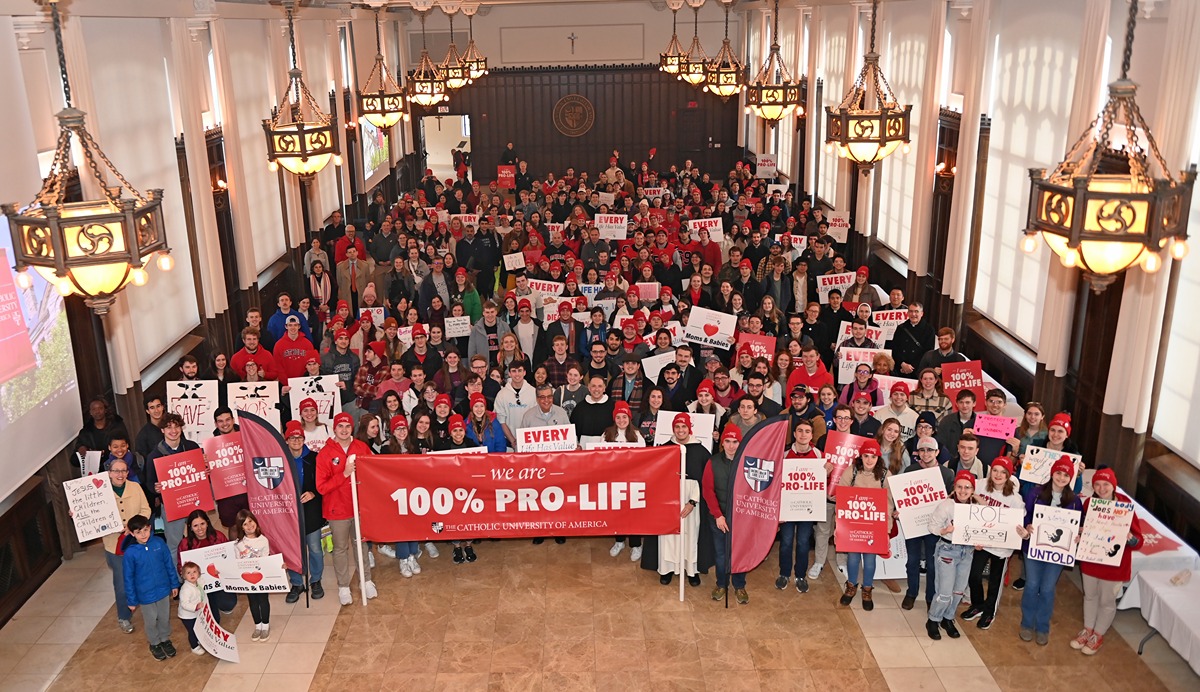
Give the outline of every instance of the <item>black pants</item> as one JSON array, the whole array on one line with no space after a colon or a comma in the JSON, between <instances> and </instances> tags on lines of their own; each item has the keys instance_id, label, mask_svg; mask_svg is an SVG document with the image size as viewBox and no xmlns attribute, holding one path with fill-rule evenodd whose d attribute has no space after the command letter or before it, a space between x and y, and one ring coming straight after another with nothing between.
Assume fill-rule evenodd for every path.
<instances>
[{"instance_id":1,"label":"black pants","mask_svg":"<svg viewBox=\"0 0 1200 692\"><path fill-rule=\"evenodd\" d=\"M254 594L247 594L250 612L252 616L253 621L256 625L263 624L269 624L270 616L270 607L269 594L265 593L258 593Z\"/></svg>"},{"instance_id":2,"label":"black pants","mask_svg":"<svg viewBox=\"0 0 1200 692\"><path fill-rule=\"evenodd\" d=\"M642 547L643 538L642 536L615 536L615 542L628 542L629 547L634 548Z\"/></svg>"},{"instance_id":3,"label":"black pants","mask_svg":"<svg viewBox=\"0 0 1200 692\"><path fill-rule=\"evenodd\" d=\"M972 563L969 577L969 586L972 606L981 609L985 615L994 617L1000 588L1004 575L1007 559L999 557L985 550L976 550L973 555ZM987 596L984 595L984 569L990 565L990 569L987 581Z\"/></svg>"},{"instance_id":4,"label":"black pants","mask_svg":"<svg viewBox=\"0 0 1200 692\"><path fill-rule=\"evenodd\" d=\"M195 633L195 626L198 618L191 618L189 619L181 619L185 627L189 644L193 649L200 645Z\"/></svg>"}]
</instances>

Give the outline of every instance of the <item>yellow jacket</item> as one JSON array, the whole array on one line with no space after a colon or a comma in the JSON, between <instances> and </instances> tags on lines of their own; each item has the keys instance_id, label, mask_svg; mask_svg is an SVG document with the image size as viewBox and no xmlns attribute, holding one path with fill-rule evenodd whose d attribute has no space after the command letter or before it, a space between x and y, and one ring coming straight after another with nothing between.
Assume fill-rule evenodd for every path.
<instances>
[{"instance_id":1,"label":"yellow jacket","mask_svg":"<svg viewBox=\"0 0 1200 692\"><path fill-rule=\"evenodd\" d=\"M151 516L151 507L140 484L126 481L122 495L118 495L114 492L122 522L127 524L129 519L139 514L148 518ZM109 553L116 554L118 541L125 534L121 533L115 533L103 537L104 548Z\"/></svg>"}]
</instances>

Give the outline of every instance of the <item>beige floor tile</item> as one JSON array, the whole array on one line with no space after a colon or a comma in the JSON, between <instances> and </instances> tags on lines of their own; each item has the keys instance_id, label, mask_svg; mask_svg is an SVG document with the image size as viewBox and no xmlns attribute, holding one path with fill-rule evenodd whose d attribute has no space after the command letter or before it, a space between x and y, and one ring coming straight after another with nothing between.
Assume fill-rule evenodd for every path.
<instances>
[{"instance_id":1,"label":"beige floor tile","mask_svg":"<svg viewBox=\"0 0 1200 692\"><path fill-rule=\"evenodd\" d=\"M38 640L38 644L80 644L91 634L100 620L100 616L77 617L61 616L54 620Z\"/></svg>"},{"instance_id":2,"label":"beige floor tile","mask_svg":"<svg viewBox=\"0 0 1200 692\"><path fill-rule=\"evenodd\" d=\"M0 644L0 678L8 674L24 657L32 646L28 644Z\"/></svg>"},{"instance_id":3,"label":"beige floor tile","mask_svg":"<svg viewBox=\"0 0 1200 692\"><path fill-rule=\"evenodd\" d=\"M867 636L867 642L879 668L883 669L891 668L931 667L919 641L914 637L873 637Z\"/></svg>"},{"instance_id":4,"label":"beige floor tile","mask_svg":"<svg viewBox=\"0 0 1200 692\"><path fill-rule=\"evenodd\" d=\"M264 672L266 677L282 674L310 674L315 673L325 647L325 643L291 643L285 642L276 644L273 654Z\"/></svg>"},{"instance_id":5,"label":"beige floor tile","mask_svg":"<svg viewBox=\"0 0 1200 692\"><path fill-rule=\"evenodd\" d=\"M52 616L30 616L17 614L0 631L0 644L34 644L50 626L56 618Z\"/></svg>"},{"instance_id":6,"label":"beige floor tile","mask_svg":"<svg viewBox=\"0 0 1200 692\"><path fill-rule=\"evenodd\" d=\"M1000 688L997 684L990 671L984 666L975 667L934 667L943 685L949 690L970 690L974 692L999 692Z\"/></svg>"},{"instance_id":7,"label":"beige floor tile","mask_svg":"<svg viewBox=\"0 0 1200 692\"><path fill-rule=\"evenodd\" d=\"M946 667L983 667L984 663L978 654L969 638L964 636L957 639L948 638L943 631L943 638L937 642L926 637L917 636L917 638L929 663L935 668Z\"/></svg>"},{"instance_id":8,"label":"beige floor tile","mask_svg":"<svg viewBox=\"0 0 1200 692\"><path fill-rule=\"evenodd\" d=\"M930 668L883 668L882 673L890 689L894 692L943 692L947 689L939 678L937 672Z\"/></svg>"},{"instance_id":9,"label":"beige floor tile","mask_svg":"<svg viewBox=\"0 0 1200 692\"><path fill-rule=\"evenodd\" d=\"M910 636L914 633L901 609L886 609L869 612L854 611L853 614L864 636L869 637L891 637Z\"/></svg>"},{"instance_id":10,"label":"beige floor tile","mask_svg":"<svg viewBox=\"0 0 1200 692\"><path fill-rule=\"evenodd\" d=\"M254 692L257 688L262 675L257 673L244 673L218 674L215 670L213 675L209 678L203 692Z\"/></svg>"},{"instance_id":11,"label":"beige floor tile","mask_svg":"<svg viewBox=\"0 0 1200 692\"><path fill-rule=\"evenodd\" d=\"M12 669L11 675L55 675L62 669L78 648L78 644L33 644L25 655Z\"/></svg>"},{"instance_id":12,"label":"beige floor tile","mask_svg":"<svg viewBox=\"0 0 1200 692\"><path fill-rule=\"evenodd\" d=\"M295 615L289 617L285 627L281 631L277 641L295 643L322 643L328 640L337 617L333 615ZM275 640L275 627L272 626L272 640Z\"/></svg>"},{"instance_id":13,"label":"beige floor tile","mask_svg":"<svg viewBox=\"0 0 1200 692\"><path fill-rule=\"evenodd\" d=\"M308 690L313 677L312 673L302 674L297 673L285 674L275 674L267 673L262 675L256 689L262 692L304 692Z\"/></svg>"},{"instance_id":14,"label":"beige floor tile","mask_svg":"<svg viewBox=\"0 0 1200 692\"><path fill-rule=\"evenodd\" d=\"M103 593L82 591L68 604L62 613L63 616L85 617L90 616L105 616L111 610L115 613L115 607L111 589ZM115 625L115 614L113 620Z\"/></svg>"},{"instance_id":15,"label":"beige floor tile","mask_svg":"<svg viewBox=\"0 0 1200 692\"><path fill-rule=\"evenodd\" d=\"M239 662L235 664L225 661L218 661L212 675L235 674L244 673L263 674L274 652L276 644L272 636L272 641L265 643L251 641L248 636L243 640L239 635L238 644Z\"/></svg>"},{"instance_id":16,"label":"beige floor tile","mask_svg":"<svg viewBox=\"0 0 1200 692\"><path fill-rule=\"evenodd\" d=\"M55 679L55 675L7 675L0 679L0 689L4 692L41 692L48 689Z\"/></svg>"},{"instance_id":17,"label":"beige floor tile","mask_svg":"<svg viewBox=\"0 0 1200 692\"><path fill-rule=\"evenodd\" d=\"M65 609L76 596L78 592L70 590L53 591L39 590L22 606L17 615L21 617L30 617L47 616L56 617L62 614Z\"/></svg>"}]
</instances>

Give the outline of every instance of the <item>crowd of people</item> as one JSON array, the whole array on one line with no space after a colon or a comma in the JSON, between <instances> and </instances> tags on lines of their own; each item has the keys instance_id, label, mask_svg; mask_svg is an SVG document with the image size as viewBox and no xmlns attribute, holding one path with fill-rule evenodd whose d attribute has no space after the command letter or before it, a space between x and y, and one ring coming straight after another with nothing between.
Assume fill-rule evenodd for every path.
<instances>
[{"instance_id":1,"label":"crowd of people","mask_svg":"<svg viewBox=\"0 0 1200 692\"><path fill-rule=\"evenodd\" d=\"M417 187L392 201L376 193L364 219L348 224L339 211L312 238L296 290L278 294L274 313L250 309L236 349L212 354L205 366L187 355L174 378L281 382L283 435L302 483L309 574L293 573L288 601L324 595L321 531L329 525L339 601L349 605L357 550L349 484L357 454L408 454L481 447L492 453L513 450L521 428L573 424L580 439L685 445L688 481L680 536L615 536L610 556L623 554L668 585L677 576L695 587L714 569L713 599L749 602L745 574L727 574L731 486L738 445L755 425L774 416L788 417L788 457L821 458L830 431L866 437L855 463L840 474L827 462L828 485L882 488L891 475L938 468L949 497L934 515L933 534L909 540L904 609L924 598L931 638L958 637L958 619L990 628L1004 582L1022 593L1020 638L1046 645L1060 566L1034 560L1011 561L1011 551L951 543L955 502L1025 508L1025 523L1015 530L1027 537L1037 504L1087 510L1079 495L1083 466L1060 460L1046 484L1019 483L1014 472L1029 445L1075 454L1070 417L1029 401L1013 435L1005 440L975 433L976 409L1000 416L1010 403L1004 389L989 389L981 403L969 389L948 398L941 385L942 366L964 360L953 329L928 324L921 304L871 284L869 268L851 263L820 208L755 178L753 164L740 161L719 180L688 161L660 172L657 160L624 161L617 150L595 178L571 168L536 179L511 145L504 154L518 165L514 190L469 180L466 167L444 182L428 171ZM181 551L227 540L203 512L165 524L163 547L145 529L162 504L153 459L196 447L160 397L146 399L149 422L133 439L105 401L93 401L78 450L103 450L129 536L104 540L114 578L120 628L130 633L131 608L142 607L154 656L175 653L161 626L163 601L180 588L180 617L196 613L195 566L180 560ZM835 520L832 493L824 520L781 524L777 587L806 593L826 566ZM1128 550L1119 568L1084 564L1085 625L1071 645L1094 655L1112 622L1117 590L1130 573ZM682 339L691 311L700 307L736 316L737 333L773 338L773 356L733 343L726 349ZM342 413L322 423L314 400L302 400L292 421L287 379L307 375L335 375ZM421 555L440 556L434 542L365 546L366 598L378 595L370 573L376 558L396 562L403 578L419 576ZM876 554L837 554L845 576L840 603L872 610ZM217 513L244 555L270 550L242 496L222 501ZM883 344L867 337L877 310L905 310L908 317ZM888 349L853 368L853 379L839 387L834 376L845 348ZM609 212L628 215L625 239L602 239L594 219ZM448 545L456 565L488 559L476 541ZM251 601L256 640L269 638L269 600ZM1099 469L1092 482L1096 497L1113 497L1118 483L1110 469ZM853 272L856 278L845 290L817 291L818 276ZM224 401L213 420L217 436L237 429ZM694 414L714 415L712 441L694 435ZM655 378L646 375L644 359L674 353ZM207 594L214 613L233 608L226 594ZM698 219L720 219L720 234L688 225ZM470 328L448 334L448 319L466 317ZM657 430L664 410L672 429Z\"/></svg>"}]
</instances>

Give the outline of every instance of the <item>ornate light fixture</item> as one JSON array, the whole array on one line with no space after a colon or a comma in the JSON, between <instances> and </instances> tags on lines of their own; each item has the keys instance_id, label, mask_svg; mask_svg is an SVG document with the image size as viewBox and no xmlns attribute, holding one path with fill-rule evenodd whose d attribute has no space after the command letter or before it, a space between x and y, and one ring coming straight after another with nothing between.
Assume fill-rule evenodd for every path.
<instances>
[{"instance_id":1,"label":"ornate light fixture","mask_svg":"<svg viewBox=\"0 0 1200 692\"><path fill-rule=\"evenodd\" d=\"M450 32L450 41L445 58L438 68L448 90L456 90L469 84L472 80L469 66L464 64L456 46L454 38L454 32L453 19L459 8L456 4L442 3L442 9L449 18Z\"/></svg>"},{"instance_id":2,"label":"ornate light fixture","mask_svg":"<svg viewBox=\"0 0 1200 692\"><path fill-rule=\"evenodd\" d=\"M725 12L725 32L721 48L715 57L705 65L704 71L705 83L704 90L720 97L724 101L740 93L745 87L746 74L744 66L732 50L728 32L729 26L729 12L734 0L722 0Z\"/></svg>"},{"instance_id":3,"label":"ornate light fixture","mask_svg":"<svg viewBox=\"0 0 1200 692\"><path fill-rule=\"evenodd\" d=\"M659 67L661 71L674 75L678 75L680 70L680 62L685 54L677 35L677 12L683 5L683 0L668 0L668 5L672 12L672 35L665 52L661 53Z\"/></svg>"},{"instance_id":4,"label":"ornate light fixture","mask_svg":"<svg viewBox=\"0 0 1200 692\"><path fill-rule=\"evenodd\" d=\"M145 195L133 187L111 162L84 126L85 113L74 108L64 52L58 0L48 0L49 4L66 108L57 114L59 132L54 158L48 175L32 203L22 209L12 204L0 205L12 232L18 286L27 290L33 283L26 269L32 266L64 296L79 293L95 314L106 315L118 292L128 284L143 285L149 280L144 267L157 251L159 269L169 271L173 265L163 224L161 207L162 189L150 189ZM103 199L66 202L73 136L77 137L88 170L102 191ZM121 184L109 188L104 177L107 172Z\"/></svg>"},{"instance_id":5,"label":"ornate light fixture","mask_svg":"<svg viewBox=\"0 0 1200 692\"><path fill-rule=\"evenodd\" d=\"M376 127L382 129L390 128L402 119L408 120L409 116L404 110L404 95L402 90L393 78L385 63L381 43L381 32L379 20L379 9L375 8L375 20L377 51L373 68L362 88L357 95L358 109L361 117Z\"/></svg>"},{"instance_id":6,"label":"ornate light fixture","mask_svg":"<svg viewBox=\"0 0 1200 692\"><path fill-rule=\"evenodd\" d=\"M694 35L688 50L679 61L678 78L694 86L699 86L705 82L705 69L709 60L700 43L698 36L698 11L704 0L688 0L688 4L692 7L694 14Z\"/></svg>"},{"instance_id":7,"label":"ornate light fixture","mask_svg":"<svg viewBox=\"0 0 1200 692\"><path fill-rule=\"evenodd\" d=\"M479 4L467 4L462 7L463 14L468 17L469 25L469 40L466 50L463 55L461 61L468 69L472 82L488 74L488 62L486 57L482 56L473 39L473 17L479 9Z\"/></svg>"},{"instance_id":8,"label":"ornate light fixture","mask_svg":"<svg viewBox=\"0 0 1200 692\"><path fill-rule=\"evenodd\" d=\"M1172 258L1182 259L1188 254L1187 229L1192 191L1196 175L1195 165L1173 178L1135 99L1137 85L1128 79L1138 4L1137 0L1131 0L1120 78L1109 85L1109 97L1105 106L1048 176L1045 169L1030 169L1031 189L1027 225L1021 247L1026 253L1037 251L1039 232L1064 266L1081 268L1095 293L1100 293L1115 280L1116 275L1140 261L1144 272L1153 273L1162 268L1161 250L1169 244Z\"/></svg>"},{"instance_id":9,"label":"ornate light fixture","mask_svg":"<svg viewBox=\"0 0 1200 692\"><path fill-rule=\"evenodd\" d=\"M793 81L780 52L779 37L779 1L775 0L772 42L767 58L753 82L747 86L746 110L767 122L773 129L777 122L795 112L803 113L799 81Z\"/></svg>"},{"instance_id":10,"label":"ornate light fixture","mask_svg":"<svg viewBox=\"0 0 1200 692\"><path fill-rule=\"evenodd\" d=\"M269 165L274 171L278 165L297 176L314 176L339 152L336 115L324 113L304 82L302 72L298 67L294 27L294 14L298 0L285 0L284 4L287 12L289 46L292 68L288 73L289 86L269 119L263 119L263 128L266 135Z\"/></svg>"},{"instance_id":11,"label":"ornate light fixture","mask_svg":"<svg viewBox=\"0 0 1200 692\"><path fill-rule=\"evenodd\" d=\"M409 78L407 85L407 97L410 102L427 108L442 102L448 99L446 81L440 73L428 54L425 27L428 8L422 9L414 6L421 19L422 49L421 57L417 68Z\"/></svg>"},{"instance_id":12,"label":"ornate light fixture","mask_svg":"<svg viewBox=\"0 0 1200 692\"><path fill-rule=\"evenodd\" d=\"M907 153L910 136L911 105L900 106L890 86L879 67L879 56L875 48L878 0L872 0L871 26L869 51L864 56L864 64L852 87L836 110L827 107L826 150L831 152L835 145L840 156L855 161L864 174L902 145ZM867 105L867 93L874 94L873 104Z\"/></svg>"}]
</instances>

